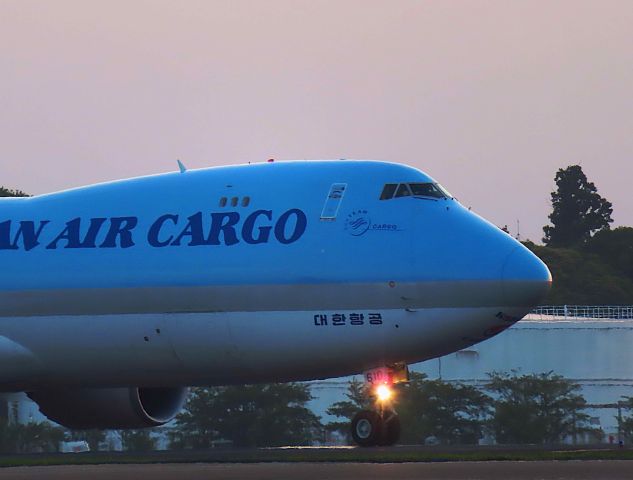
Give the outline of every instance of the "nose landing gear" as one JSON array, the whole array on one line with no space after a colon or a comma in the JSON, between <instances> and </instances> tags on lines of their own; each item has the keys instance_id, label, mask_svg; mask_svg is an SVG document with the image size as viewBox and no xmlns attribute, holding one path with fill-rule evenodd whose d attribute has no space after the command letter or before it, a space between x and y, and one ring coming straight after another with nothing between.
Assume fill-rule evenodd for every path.
<instances>
[{"instance_id":1,"label":"nose landing gear","mask_svg":"<svg viewBox=\"0 0 633 480\"><path fill-rule=\"evenodd\" d=\"M408 381L408 369L405 363L391 366L365 372L366 387L375 401L375 410L362 410L355 415L351 423L351 433L355 443L362 447L379 446L392 446L400 439L400 420L393 407L393 394L392 387L396 384Z\"/></svg>"},{"instance_id":2,"label":"nose landing gear","mask_svg":"<svg viewBox=\"0 0 633 480\"><path fill-rule=\"evenodd\" d=\"M353 419L351 426L353 439L358 445L363 447L378 446L389 446L394 445L398 441L400 434L400 421L398 416L393 410L382 414L375 411L364 410L357 413Z\"/></svg>"}]
</instances>

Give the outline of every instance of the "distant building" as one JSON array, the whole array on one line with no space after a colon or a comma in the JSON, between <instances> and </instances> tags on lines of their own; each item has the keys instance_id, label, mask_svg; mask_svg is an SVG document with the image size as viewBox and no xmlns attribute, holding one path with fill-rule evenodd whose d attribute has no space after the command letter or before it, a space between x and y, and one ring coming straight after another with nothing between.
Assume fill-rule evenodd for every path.
<instances>
[{"instance_id":1,"label":"distant building","mask_svg":"<svg viewBox=\"0 0 633 480\"><path fill-rule=\"evenodd\" d=\"M19 423L20 424L26 424L32 422L39 422L47 420L39 411L38 405L33 402L23 393L0 393L0 418L6 419L9 424Z\"/></svg>"}]
</instances>

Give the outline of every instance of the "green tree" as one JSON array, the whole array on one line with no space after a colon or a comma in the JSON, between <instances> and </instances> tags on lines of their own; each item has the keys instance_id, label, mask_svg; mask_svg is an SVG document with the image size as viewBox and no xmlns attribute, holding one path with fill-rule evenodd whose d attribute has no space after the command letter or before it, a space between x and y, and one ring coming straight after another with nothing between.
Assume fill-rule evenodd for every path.
<instances>
[{"instance_id":1,"label":"green tree","mask_svg":"<svg viewBox=\"0 0 633 480\"><path fill-rule=\"evenodd\" d=\"M441 444L468 444L477 443L482 435L489 409L489 400L487 396L474 387L460 383L451 383L440 380L428 380L424 374L412 372L409 385L397 398L397 408L402 424L407 426L402 430L401 443L422 443L429 437L435 437Z\"/></svg>"},{"instance_id":2,"label":"green tree","mask_svg":"<svg viewBox=\"0 0 633 480\"><path fill-rule=\"evenodd\" d=\"M173 448L209 448L216 439L230 441L235 447L254 447L310 444L321 434L321 425L318 418L305 406L312 398L308 385L293 383L200 388L193 389L184 410L176 417L177 425L170 433Z\"/></svg>"},{"instance_id":3,"label":"green tree","mask_svg":"<svg viewBox=\"0 0 633 480\"><path fill-rule=\"evenodd\" d=\"M412 403L408 406L403 406L403 413L410 412L410 417L417 417L422 419L428 430L420 432L426 437L434 436L443 444L476 444L483 437L483 433L489 413L490 398L474 387L460 383L450 383L439 380L430 380L425 382L422 392L427 402L426 408L422 409ZM418 434L416 437L405 432L402 439L406 444L408 439L413 442L421 440L422 436Z\"/></svg>"},{"instance_id":4,"label":"green tree","mask_svg":"<svg viewBox=\"0 0 633 480\"><path fill-rule=\"evenodd\" d=\"M14 190L8 189L4 187L0 187L0 197L25 197L29 196L25 193L19 190Z\"/></svg>"},{"instance_id":5,"label":"green tree","mask_svg":"<svg viewBox=\"0 0 633 480\"><path fill-rule=\"evenodd\" d=\"M59 452L59 443L64 440L64 430L45 422L31 422L27 424L10 424L5 420L0 420L0 453L6 454L17 453Z\"/></svg>"},{"instance_id":6,"label":"green tree","mask_svg":"<svg viewBox=\"0 0 633 480\"><path fill-rule=\"evenodd\" d=\"M152 438L149 429L133 429L131 430L121 430L120 433L123 447L125 450L138 452L151 451L156 449L156 442L154 438Z\"/></svg>"},{"instance_id":7,"label":"green tree","mask_svg":"<svg viewBox=\"0 0 633 480\"><path fill-rule=\"evenodd\" d=\"M482 435L489 409L489 398L474 387L458 383L454 384L436 380L428 380L424 374L411 372L409 385L397 389L395 393L394 406L404 427L400 441L404 443L421 443L428 437L434 436L443 444L476 443ZM336 430L349 436L350 423L355 414L359 411L373 406L360 382L352 381L348 387L347 400L335 403L326 411L330 415L346 418L348 422L332 422L326 427L330 430Z\"/></svg>"},{"instance_id":8,"label":"green tree","mask_svg":"<svg viewBox=\"0 0 633 480\"><path fill-rule=\"evenodd\" d=\"M0 454L8 454L17 452L17 437L16 432L12 425L8 423L7 419L2 419L0 422Z\"/></svg>"},{"instance_id":9,"label":"green tree","mask_svg":"<svg viewBox=\"0 0 633 480\"><path fill-rule=\"evenodd\" d=\"M607 229L612 221L611 215L613 211L612 204L598 194L595 186L592 182L588 182L587 178L579 165L573 165L563 169L559 169L555 177L557 188L551 195L553 210L549 217L552 224L543 227L545 235L543 239L546 245L557 247L567 247L585 244L594 232Z\"/></svg>"},{"instance_id":10,"label":"green tree","mask_svg":"<svg viewBox=\"0 0 633 480\"><path fill-rule=\"evenodd\" d=\"M602 260L624 276L633 281L633 228L629 227L619 227L613 230L605 230L597 232L596 234L587 245L587 250L599 256Z\"/></svg>"},{"instance_id":11,"label":"green tree","mask_svg":"<svg viewBox=\"0 0 633 480\"><path fill-rule=\"evenodd\" d=\"M329 431L337 431L344 435L350 444L351 438L350 425L353 418L357 412L367 409L371 409L373 405L365 388L365 383L353 378L349 383L346 395L347 399L343 401L336 402L329 407L326 412L329 415L345 419L345 421L338 421L328 423L325 428Z\"/></svg>"},{"instance_id":12,"label":"green tree","mask_svg":"<svg viewBox=\"0 0 633 480\"><path fill-rule=\"evenodd\" d=\"M553 281L552 287L544 303L551 305L602 305L606 304L615 305L630 305L633 300L633 279L626 276L610 262L606 260L605 253L596 250L596 254L591 248L596 238L602 240L604 234L609 234L618 230L599 232L589 243L587 248L580 249L556 248L536 245L530 242L524 244L547 264L552 273ZM612 262L616 262L618 250L614 244L609 244L613 255ZM620 251L623 259L626 255L626 247L623 245ZM621 269L626 268L623 263Z\"/></svg>"},{"instance_id":13,"label":"green tree","mask_svg":"<svg viewBox=\"0 0 633 480\"><path fill-rule=\"evenodd\" d=\"M520 375L514 370L511 374L495 372L489 374L488 390L494 395L494 414L491 422L491 426L498 443L536 444L557 443L562 442L566 437L593 431L588 425L589 417L583 411L587 403L579 391L581 386L551 372L539 374Z\"/></svg>"},{"instance_id":14,"label":"green tree","mask_svg":"<svg viewBox=\"0 0 633 480\"><path fill-rule=\"evenodd\" d=\"M622 396L623 400L620 402L621 408L629 415L625 414L623 415L619 424L619 428L622 435L625 441L630 444L633 443L633 397Z\"/></svg>"},{"instance_id":15,"label":"green tree","mask_svg":"<svg viewBox=\"0 0 633 480\"><path fill-rule=\"evenodd\" d=\"M19 429L18 443L19 451L24 452L55 452L59 451L59 443L64 440L64 431L61 427L56 427L46 422L31 422L25 425L21 425Z\"/></svg>"}]
</instances>

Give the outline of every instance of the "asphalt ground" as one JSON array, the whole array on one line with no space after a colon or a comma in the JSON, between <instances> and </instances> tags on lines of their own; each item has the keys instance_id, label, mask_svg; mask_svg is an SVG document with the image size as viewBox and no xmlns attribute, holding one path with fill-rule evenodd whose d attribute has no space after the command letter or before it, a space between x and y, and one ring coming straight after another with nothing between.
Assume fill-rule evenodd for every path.
<instances>
[{"instance_id":1,"label":"asphalt ground","mask_svg":"<svg viewBox=\"0 0 633 480\"><path fill-rule=\"evenodd\" d=\"M0 471L0 478L5 479L92 480L111 479L121 480L145 478L155 480L177 479L182 480L212 479L225 480L270 480L289 479L312 480L367 480L460 479L518 479L633 479L633 461L622 460L600 461L544 461L522 462L507 461L485 462L403 463L317 463L185 464L113 465L74 465L39 467L19 467L7 468Z\"/></svg>"}]
</instances>

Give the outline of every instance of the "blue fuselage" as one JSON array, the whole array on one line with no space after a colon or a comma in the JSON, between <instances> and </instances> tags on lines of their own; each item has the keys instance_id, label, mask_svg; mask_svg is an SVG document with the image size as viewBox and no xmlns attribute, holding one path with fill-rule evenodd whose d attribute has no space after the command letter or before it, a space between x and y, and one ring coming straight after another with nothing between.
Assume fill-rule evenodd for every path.
<instances>
[{"instance_id":1,"label":"blue fuselage","mask_svg":"<svg viewBox=\"0 0 633 480\"><path fill-rule=\"evenodd\" d=\"M5 273L0 279L0 358L15 358L20 367L0 367L0 388L21 389L55 384L136 385L223 383L284 379L305 379L347 374L391 361L417 361L453 351L494 335L522 317L544 296L552 280L546 267L519 242L460 205L423 172L402 165L367 161L331 161L323 162L287 162L214 168L120 181L31 198L0 200L0 262Z\"/></svg>"}]
</instances>

